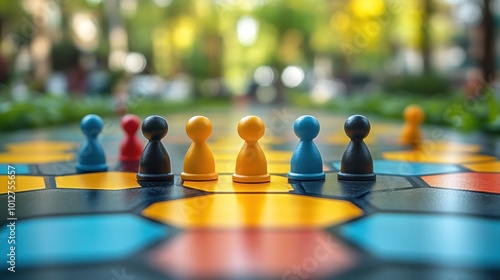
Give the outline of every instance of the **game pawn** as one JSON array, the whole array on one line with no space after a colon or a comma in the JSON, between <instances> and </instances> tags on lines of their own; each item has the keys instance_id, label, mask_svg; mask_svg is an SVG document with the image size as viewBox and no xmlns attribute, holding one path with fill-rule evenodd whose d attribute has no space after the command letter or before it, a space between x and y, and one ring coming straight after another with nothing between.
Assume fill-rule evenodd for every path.
<instances>
[{"instance_id":1,"label":"game pawn","mask_svg":"<svg viewBox=\"0 0 500 280\"><path fill-rule=\"evenodd\" d=\"M417 105L408 105L404 111L404 115L405 123L402 130L400 141L402 145L417 147L422 143L422 135L420 129L421 124L424 120L425 114L421 107Z\"/></svg>"},{"instance_id":2,"label":"game pawn","mask_svg":"<svg viewBox=\"0 0 500 280\"><path fill-rule=\"evenodd\" d=\"M325 179L325 174L323 171L323 163L321 155L313 140L319 134L320 128L319 123L315 117L308 115L297 118L294 124L294 133L300 140L294 151L291 160L290 171L288 174L288 178L292 180L306 181L323 180Z\"/></svg>"},{"instance_id":3,"label":"game pawn","mask_svg":"<svg viewBox=\"0 0 500 280\"><path fill-rule=\"evenodd\" d=\"M232 177L234 182L245 183L264 183L270 181L270 176L267 170L267 161L264 152L257 141L264 135L265 130L265 126L262 120L256 116L247 116L242 118L238 124L238 134L245 142L237 156L235 172Z\"/></svg>"},{"instance_id":4,"label":"game pawn","mask_svg":"<svg viewBox=\"0 0 500 280\"><path fill-rule=\"evenodd\" d=\"M376 175L373 171L373 160L369 150L363 139L367 137L370 131L370 124L367 118L361 115L353 115L347 119L344 125L344 130L346 134L350 139L350 141L342 157L340 171L338 174L338 180L357 181L372 181L376 180Z\"/></svg>"},{"instance_id":5,"label":"game pawn","mask_svg":"<svg viewBox=\"0 0 500 280\"><path fill-rule=\"evenodd\" d=\"M203 116L194 116L186 123L186 132L189 138L193 140L185 156L183 168L183 172L181 174L181 179L187 181L209 181L218 179L218 175L215 171L215 163L213 155L206 141L210 136L212 132L212 124L209 119Z\"/></svg>"},{"instance_id":6,"label":"game pawn","mask_svg":"<svg viewBox=\"0 0 500 280\"><path fill-rule=\"evenodd\" d=\"M170 181L174 179L174 175L171 171L171 163L169 154L163 145L161 141L168 133L168 125L165 119L160 116L154 115L146 118L142 125L142 132L148 142L142 153L139 164L139 171L137 174L137 181Z\"/></svg>"},{"instance_id":7,"label":"game pawn","mask_svg":"<svg viewBox=\"0 0 500 280\"><path fill-rule=\"evenodd\" d=\"M103 126L103 122L101 118L94 114L90 114L81 119L81 129L87 139L78 153L78 162L76 166L77 173L103 172L108 170L108 167L106 163L106 159L104 151L97 139L102 130Z\"/></svg>"},{"instance_id":8,"label":"game pawn","mask_svg":"<svg viewBox=\"0 0 500 280\"><path fill-rule=\"evenodd\" d=\"M125 137L120 145L120 153L119 158L120 162L125 163L131 162L131 163L135 162L137 163L140 159L143 148L143 145L139 139L136 134L140 126L140 119L136 116L131 114L127 114L122 118L121 123L122 128L125 133Z\"/></svg>"}]
</instances>

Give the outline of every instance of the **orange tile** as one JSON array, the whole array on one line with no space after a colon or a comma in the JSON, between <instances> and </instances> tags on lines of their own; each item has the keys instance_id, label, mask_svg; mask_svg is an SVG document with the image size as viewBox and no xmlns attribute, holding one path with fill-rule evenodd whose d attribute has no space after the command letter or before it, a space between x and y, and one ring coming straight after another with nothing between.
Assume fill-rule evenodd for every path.
<instances>
[{"instance_id":1,"label":"orange tile","mask_svg":"<svg viewBox=\"0 0 500 280\"><path fill-rule=\"evenodd\" d=\"M199 230L185 232L148 254L148 262L159 270L186 279L199 279L209 275L214 279L233 279L243 276L253 275L257 278L261 277L267 279L301 279L296 271L309 279L316 279L339 274L354 267L358 261L358 256L346 246L326 233L319 230L308 230L286 231L280 230L270 231L248 230L230 230L222 231Z\"/></svg>"},{"instance_id":2,"label":"orange tile","mask_svg":"<svg viewBox=\"0 0 500 280\"><path fill-rule=\"evenodd\" d=\"M488 173L479 173L467 172L465 173L444 174L438 175L426 176L422 177L423 180L433 187L454 189L475 191L500 194L500 174Z\"/></svg>"}]
</instances>

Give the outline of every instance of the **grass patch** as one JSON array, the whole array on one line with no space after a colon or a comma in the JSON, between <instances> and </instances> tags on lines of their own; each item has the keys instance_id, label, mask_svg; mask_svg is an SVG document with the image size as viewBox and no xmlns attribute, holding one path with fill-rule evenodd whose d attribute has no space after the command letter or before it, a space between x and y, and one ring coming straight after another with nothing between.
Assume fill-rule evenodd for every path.
<instances>
[{"instance_id":1,"label":"grass patch","mask_svg":"<svg viewBox=\"0 0 500 280\"><path fill-rule=\"evenodd\" d=\"M107 96L88 96L84 98L73 98L66 96L58 96L44 95L21 101L5 100L0 100L0 120L0 131L8 131L13 130L44 127L68 123L79 122L85 115L93 113L105 117L115 116L117 105L113 97ZM182 111L194 107L206 107L221 106L229 103L228 100L216 99L191 101L185 102L171 102L155 99L143 99L137 100L132 99L127 102L126 106L129 112L139 115L164 114Z\"/></svg>"}]
</instances>

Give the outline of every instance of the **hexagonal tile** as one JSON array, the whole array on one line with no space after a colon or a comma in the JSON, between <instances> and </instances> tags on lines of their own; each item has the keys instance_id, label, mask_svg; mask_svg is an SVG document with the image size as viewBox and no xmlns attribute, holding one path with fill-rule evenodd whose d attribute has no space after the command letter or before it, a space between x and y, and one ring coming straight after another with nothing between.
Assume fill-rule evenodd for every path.
<instances>
[{"instance_id":1,"label":"hexagonal tile","mask_svg":"<svg viewBox=\"0 0 500 280\"><path fill-rule=\"evenodd\" d=\"M500 259L497 254L500 250L500 221L482 218L464 216L385 213L379 213L341 226L340 231L341 235L376 255L389 260L451 265L469 267L496 268L500 266Z\"/></svg>"},{"instance_id":2,"label":"hexagonal tile","mask_svg":"<svg viewBox=\"0 0 500 280\"><path fill-rule=\"evenodd\" d=\"M140 186L137 181L136 177L136 173L126 172L101 172L97 173L89 173L55 177L57 188L80 189L109 190L114 190L135 188L139 188Z\"/></svg>"},{"instance_id":3,"label":"hexagonal tile","mask_svg":"<svg viewBox=\"0 0 500 280\"><path fill-rule=\"evenodd\" d=\"M15 178L13 186L15 186L14 192L23 192L35 190L45 189L45 183L43 177L29 176L15 176ZM9 182L10 181L8 176L0 176L0 194L5 194L8 192Z\"/></svg>"},{"instance_id":4,"label":"hexagonal tile","mask_svg":"<svg viewBox=\"0 0 500 280\"><path fill-rule=\"evenodd\" d=\"M433 139L424 139L419 149L427 153L442 152L468 153L479 153L481 150L481 146L477 144L463 143L458 142L442 141L437 140Z\"/></svg>"},{"instance_id":5,"label":"hexagonal tile","mask_svg":"<svg viewBox=\"0 0 500 280\"><path fill-rule=\"evenodd\" d=\"M331 277L354 267L358 263L357 254L344 244L320 230L268 230L264 231L256 230L195 230L182 233L170 241L165 243L148 254L148 258L153 267L166 273L175 275L183 279L202 279L209 275L211 279L241 279L253 275L252 279L316 279L328 276Z\"/></svg>"},{"instance_id":6,"label":"hexagonal tile","mask_svg":"<svg viewBox=\"0 0 500 280\"><path fill-rule=\"evenodd\" d=\"M214 181L183 181L183 186L209 192L288 192L294 189L288 182L288 179L284 177L278 176L271 176L271 182L266 183L250 184L237 183L232 181L232 175L219 175L219 179Z\"/></svg>"},{"instance_id":7,"label":"hexagonal tile","mask_svg":"<svg viewBox=\"0 0 500 280\"><path fill-rule=\"evenodd\" d=\"M374 172L377 174L393 175L406 176L416 176L436 174L443 173L450 173L459 172L463 170L456 165L428 163L423 163L403 161L377 160L374 160ZM334 162L333 167L340 171L340 162Z\"/></svg>"},{"instance_id":8,"label":"hexagonal tile","mask_svg":"<svg viewBox=\"0 0 500 280\"><path fill-rule=\"evenodd\" d=\"M480 172L500 172L500 161L490 161L486 162L476 163L464 164L463 166L473 171Z\"/></svg>"},{"instance_id":9,"label":"hexagonal tile","mask_svg":"<svg viewBox=\"0 0 500 280\"><path fill-rule=\"evenodd\" d=\"M160 186L156 187L146 187L118 190L96 190L74 189L45 189L37 191L29 191L16 193L16 216L20 219L52 215L62 215L86 213L113 213L131 211L136 208L142 209L153 202L169 200L203 195L204 192L193 189L176 186ZM5 195L0 195L0 205L7 205L9 198ZM0 211L0 220L5 221L7 217L7 211Z\"/></svg>"},{"instance_id":10,"label":"hexagonal tile","mask_svg":"<svg viewBox=\"0 0 500 280\"><path fill-rule=\"evenodd\" d=\"M23 175L30 174L30 166L25 164L12 164L14 165L8 164L0 164L0 175L8 175L8 172L13 169L8 167L10 166L14 167L15 174L18 175Z\"/></svg>"},{"instance_id":11,"label":"hexagonal tile","mask_svg":"<svg viewBox=\"0 0 500 280\"><path fill-rule=\"evenodd\" d=\"M52 141L36 140L34 141L27 141L23 142L11 143L6 145L7 150L12 153L27 153L40 152L44 153L49 152L62 152L74 150L78 144L74 142L56 141Z\"/></svg>"},{"instance_id":12,"label":"hexagonal tile","mask_svg":"<svg viewBox=\"0 0 500 280\"><path fill-rule=\"evenodd\" d=\"M437 188L415 188L411 189L396 190L388 192L376 192L369 194L365 197L369 204L374 206L379 209L393 211L406 211L425 213L431 212L444 213L479 215L494 217L500 217L500 196L477 192L469 192L456 190Z\"/></svg>"},{"instance_id":13,"label":"hexagonal tile","mask_svg":"<svg viewBox=\"0 0 500 280\"><path fill-rule=\"evenodd\" d=\"M304 193L323 196L334 197L343 197L347 198L360 197L368 193L381 190L391 190L413 188L413 186L406 178L397 176L378 175L376 181L345 181L337 180L337 173L326 173L326 181L290 181L295 188L294 193Z\"/></svg>"},{"instance_id":14,"label":"hexagonal tile","mask_svg":"<svg viewBox=\"0 0 500 280\"><path fill-rule=\"evenodd\" d=\"M61 162L56 162L44 163L36 165L36 170L38 174L55 176L70 175L75 175L76 173L76 168L77 162L75 161L63 161ZM111 163L108 162L108 165L112 166Z\"/></svg>"},{"instance_id":15,"label":"hexagonal tile","mask_svg":"<svg viewBox=\"0 0 500 280\"><path fill-rule=\"evenodd\" d=\"M61 152L46 152L44 153L0 153L0 163L11 164L35 164L52 162L69 161L73 160L75 158L73 153Z\"/></svg>"},{"instance_id":16,"label":"hexagonal tile","mask_svg":"<svg viewBox=\"0 0 500 280\"><path fill-rule=\"evenodd\" d=\"M144 210L142 215L175 226L185 228L305 228L323 227L339 223L361 216L363 212L351 202L289 194L248 194L215 194L178 200L155 203Z\"/></svg>"},{"instance_id":17,"label":"hexagonal tile","mask_svg":"<svg viewBox=\"0 0 500 280\"><path fill-rule=\"evenodd\" d=\"M383 158L390 160L404 161L417 162L436 163L455 164L477 162L486 161L490 161L495 159L495 157L487 155L475 154L462 153L448 152L430 152L415 150L416 151L392 151L383 153Z\"/></svg>"},{"instance_id":18,"label":"hexagonal tile","mask_svg":"<svg viewBox=\"0 0 500 280\"><path fill-rule=\"evenodd\" d=\"M83 263L116 260L122 259L168 235L169 229L164 226L130 214L109 214L107 215L77 216L66 216L34 219L18 221L16 225L16 254L18 258L17 265L19 269L29 267L57 264ZM8 227L3 227L0 232L0 238L7 241L10 231ZM1 262L0 267L7 269L8 254L2 254L0 258ZM9 245L3 241L0 245L0 252L9 252Z\"/></svg>"},{"instance_id":19,"label":"hexagonal tile","mask_svg":"<svg viewBox=\"0 0 500 280\"><path fill-rule=\"evenodd\" d=\"M422 177L423 180L428 183L431 187L444 188L466 190L500 194L500 173L480 173L464 172L466 173L446 174L427 176Z\"/></svg>"}]
</instances>

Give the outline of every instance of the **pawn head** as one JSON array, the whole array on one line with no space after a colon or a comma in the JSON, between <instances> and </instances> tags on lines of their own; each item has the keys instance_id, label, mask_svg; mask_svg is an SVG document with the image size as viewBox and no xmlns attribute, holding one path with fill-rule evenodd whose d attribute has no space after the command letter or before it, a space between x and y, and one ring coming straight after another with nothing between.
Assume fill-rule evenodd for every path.
<instances>
[{"instance_id":1,"label":"pawn head","mask_svg":"<svg viewBox=\"0 0 500 280\"><path fill-rule=\"evenodd\" d=\"M103 120L97 115L93 114L89 114L82 118L80 126L85 135L89 137L97 137L102 130L103 126Z\"/></svg>"},{"instance_id":2,"label":"pawn head","mask_svg":"<svg viewBox=\"0 0 500 280\"><path fill-rule=\"evenodd\" d=\"M238 126L238 133L241 138L246 141L258 141L264 135L265 131L265 126L263 122L259 117L250 115L243 118L239 121Z\"/></svg>"},{"instance_id":3,"label":"pawn head","mask_svg":"<svg viewBox=\"0 0 500 280\"><path fill-rule=\"evenodd\" d=\"M124 131L128 134L135 134L139 128L140 126L140 120L137 116L130 114L128 114L124 116L121 121L121 125Z\"/></svg>"},{"instance_id":4,"label":"pawn head","mask_svg":"<svg viewBox=\"0 0 500 280\"><path fill-rule=\"evenodd\" d=\"M344 125L344 130L346 134L350 139L355 140L361 140L365 138L369 133L371 128L370 123L367 118L361 115L351 115L346 121Z\"/></svg>"},{"instance_id":5,"label":"pawn head","mask_svg":"<svg viewBox=\"0 0 500 280\"><path fill-rule=\"evenodd\" d=\"M294 132L297 137L302 140L306 141L310 141L314 139L318 135L320 130L320 126L318 120L314 117L310 115L305 115L296 119L295 123L294 124Z\"/></svg>"},{"instance_id":6,"label":"pawn head","mask_svg":"<svg viewBox=\"0 0 500 280\"><path fill-rule=\"evenodd\" d=\"M418 124L422 123L425 117L425 114L423 110L420 106L412 104L407 106L404 111L404 118L406 122L414 124Z\"/></svg>"},{"instance_id":7,"label":"pawn head","mask_svg":"<svg viewBox=\"0 0 500 280\"><path fill-rule=\"evenodd\" d=\"M145 138L149 140L160 140L164 137L165 137L168 132L168 125L166 121L163 117L156 115L155 115L147 117L143 122L142 125L142 132Z\"/></svg>"},{"instance_id":8,"label":"pawn head","mask_svg":"<svg viewBox=\"0 0 500 280\"><path fill-rule=\"evenodd\" d=\"M210 136L212 132L212 125L211 121L207 118L203 116L195 116L191 118L187 121L186 128L186 132L189 138L197 142L206 141Z\"/></svg>"}]
</instances>

